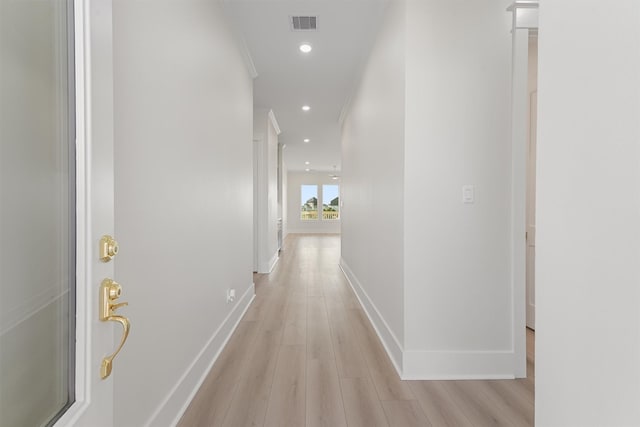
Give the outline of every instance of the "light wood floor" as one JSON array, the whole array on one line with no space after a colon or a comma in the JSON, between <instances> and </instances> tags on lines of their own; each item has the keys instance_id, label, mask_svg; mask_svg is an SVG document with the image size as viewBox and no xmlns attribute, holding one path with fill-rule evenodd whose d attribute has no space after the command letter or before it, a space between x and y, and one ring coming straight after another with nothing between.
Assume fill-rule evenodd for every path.
<instances>
[{"instance_id":1,"label":"light wood floor","mask_svg":"<svg viewBox=\"0 0 640 427\"><path fill-rule=\"evenodd\" d=\"M256 297L180 422L179 427L207 426L292 426L362 427L385 426L533 426L534 408L533 332L528 331L528 364L529 378L520 380L488 381L401 381L339 268L340 241L338 235L289 235L275 271L268 275L256 275Z\"/></svg>"}]
</instances>

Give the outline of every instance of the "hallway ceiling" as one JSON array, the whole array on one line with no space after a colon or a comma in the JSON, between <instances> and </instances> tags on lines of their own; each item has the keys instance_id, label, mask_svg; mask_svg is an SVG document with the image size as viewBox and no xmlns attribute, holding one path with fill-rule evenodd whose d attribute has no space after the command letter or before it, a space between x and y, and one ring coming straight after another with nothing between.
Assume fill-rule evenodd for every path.
<instances>
[{"instance_id":1,"label":"hallway ceiling","mask_svg":"<svg viewBox=\"0 0 640 427\"><path fill-rule=\"evenodd\" d=\"M309 167L315 171L334 172L334 164L340 171L340 131L339 118L344 105L351 93L372 45L386 8L387 0L301 0L287 1L265 0L225 0L224 4L234 30L245 42L258 74L254 84L254 106L273 109L282 132L278 140L285 145L284 159L289 170L302 171ZM317 31L291 31L290 16L317 16ZM298 46L304 42L310 43L313 49L308 55L301 52ZM305 112L300 108L308 104L312 110ZM311 139L309 143L303 142L305 138Z\"/></svg>"}]
</instances>

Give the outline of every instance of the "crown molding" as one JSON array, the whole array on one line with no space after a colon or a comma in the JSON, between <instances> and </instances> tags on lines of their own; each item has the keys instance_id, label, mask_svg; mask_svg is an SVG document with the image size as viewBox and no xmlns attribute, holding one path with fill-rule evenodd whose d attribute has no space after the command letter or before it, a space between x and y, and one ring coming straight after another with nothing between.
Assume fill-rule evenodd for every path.
<instances>
[{"instance_id":1,"label":"crown molding","mask_svg":"<svg viewBox=\"0 0 640 427\"><path fill-rule=\"evenodd\" d=\"M524 29L537 31L538 27L538 16L539 0L517 0L506 9L513 13L513 19L512 30Z\"/></svg>"},{"instance_id":2,"label":"crown molding","mask_svg":"<svg viewBox=\"0 0 640 427\"><path fill-rule=\"evenodd\" d=\"M270 109L268 113L268 116L278 136L279 135L281 134L281 130L275 116L275 113Z\"/></svg>"}]
</instances>

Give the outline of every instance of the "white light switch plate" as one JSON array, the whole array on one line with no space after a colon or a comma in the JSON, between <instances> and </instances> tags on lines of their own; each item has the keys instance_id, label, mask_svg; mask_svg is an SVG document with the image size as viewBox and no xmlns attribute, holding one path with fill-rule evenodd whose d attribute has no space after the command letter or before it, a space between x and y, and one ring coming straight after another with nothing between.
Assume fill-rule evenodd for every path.
<instances>
[{"instance_id":1,"label":"white light switch plate","mask_svg":"<svg viewBox=\"0 0 640 427\"><path fill-rule=\"evenodd\" d=\"M471 204L475 203L475 189L473 185L464 185L462 188L462 195L463 203L467 204Z\"/></svg>"}]
</instances>

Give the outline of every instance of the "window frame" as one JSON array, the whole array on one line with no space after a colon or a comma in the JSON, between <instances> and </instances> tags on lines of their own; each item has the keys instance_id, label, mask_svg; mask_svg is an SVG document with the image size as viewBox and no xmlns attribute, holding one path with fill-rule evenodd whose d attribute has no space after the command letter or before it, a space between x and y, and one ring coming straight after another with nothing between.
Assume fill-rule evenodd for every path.
<instances>
[{"instance_id":1,"label":"window frame","mask_svg":"<svg viewBox=\"0 0 640 427\"><path fill-rule=\"evenodd\" d=\"M322 204L318 207L322 209L321 214L321 219L324 221L336 221L340 220L340 184L336 183L332 183L330 184L322 184L320 185L322 189L321 196ZM337 209L334 211L337 212L337 216L334 218L325 218L325 212L324 208L325 204L325 187L336 187L337 191L337 196L338 202ZM329 200L327 206L333 206L329 204L333 199ZM328 212L333 212L331 211L325 211Z\"/></svg>"},{"instance_id":2,"label":"window frame","mask_svg":"<svg viewBox=\"0 0 640 427\"><path fill-rule=\"evenodd\" d=\"M299 193L300 197L299 205L299 218L301 222L320 221L319 208L320 193L321 185L317 184L301 184ZM303 201L304 187L315 187L315 196L316 200L315 213L315 219L312 214L310 218L305 218L304 215L305 212L315 212L312 210L304 210L304 208L307 204L307 203L311 198L307 199L307 201Z\"/></svg>"}]
</instances>

